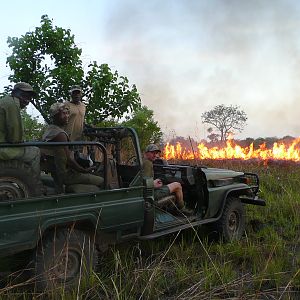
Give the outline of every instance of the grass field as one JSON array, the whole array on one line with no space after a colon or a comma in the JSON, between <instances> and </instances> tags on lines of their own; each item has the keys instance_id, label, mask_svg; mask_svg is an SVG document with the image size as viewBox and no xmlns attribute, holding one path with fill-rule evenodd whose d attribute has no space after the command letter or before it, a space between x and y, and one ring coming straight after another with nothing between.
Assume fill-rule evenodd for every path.
<instances>
[{"instance_id":1,"label":"grass field","mask_svg":"<svg viewBox=\"0 0 300 300\"><path fill-rule=\"evenodd\" d=\"M266 165L256 162L224 161L205 161L207 166L255 172L260 175L261 192L260 196L268 201L266 207L247 205L247 219L245 235L241 241L225 244L217 242L209 242L202 228L189 229L179 233L151 241L143 242L132 242L112 247L107 252L103 254L99 263L99 271L91 276L89 285L84 284L70 295L66 295L62 293L50 295L48 299L207 299L300 299L300 165L293 163L284 163L274 162ZM0 299L30 299L34 296L38 299L43 299L43 295L34 295L27 290L13 288L13 283L10 282L0 290Z\"/></svg>"}]
</instances>

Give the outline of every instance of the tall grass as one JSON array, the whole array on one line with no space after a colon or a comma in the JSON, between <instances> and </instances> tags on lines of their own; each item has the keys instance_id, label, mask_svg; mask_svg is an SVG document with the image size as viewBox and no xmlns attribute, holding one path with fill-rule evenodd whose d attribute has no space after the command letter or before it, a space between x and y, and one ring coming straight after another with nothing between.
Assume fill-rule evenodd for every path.
<instances>
[{"instance_id":1,"label":"tall grass","mask_svg":"<svg viewBox=\"0 0 300 300\"><path fill-rule=\"evenodd\" d=\"M274 164L265 166L257 163L246 163L235 161L211 161L206 163L212 167L228 168L258 173L261 181L261 197L267 200L267 207L247 206L247 216L246 231L242 240L226 244L209 242L202 227L191 229L151 241L140 242L136 241L112 247L105 253L101 255L100 267L98 272L92 275L89 285L84 284L79 288L79 293L51 295L53 299L117 299L300 299L300 166L296 164ZM0 290L0 299L28 299L41 296L32 294L31 290L23 290L10 288L9 283Z\"/></svg>"}]
</instances>

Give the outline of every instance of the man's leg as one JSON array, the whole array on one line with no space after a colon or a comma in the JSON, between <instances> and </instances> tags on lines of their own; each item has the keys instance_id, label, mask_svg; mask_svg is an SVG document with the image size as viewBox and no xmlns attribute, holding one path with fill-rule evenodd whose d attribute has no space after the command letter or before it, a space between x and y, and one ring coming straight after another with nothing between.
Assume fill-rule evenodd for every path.
<instances>
[{"instance_id":1,"label":"man's leg","mask_svg":"<svg viewBox=\"0 0 300 300\"><path fill-rule=\"evenodd\" d=\"M163 187L158 188L154 188L154 199L157 201L165 197L170 196L170 190L168 186L166 185L161 186Z\"/></svg>"},{"instance_id":2,"label":"man's leg","mask_svg":"<svg viewBox=\"0 0 300 300\"><path fill-rule=\"evenodd\" d=\"M65 178L64 182L66 185L79 184L85 184L94 185L99 187L103 187L104 181L105 180L101 177L96 175L91 174L77 173L79 172L74 173L72 172L68 178Z\"/></svg>"},{"instance_id":3,"label":"man's leg","mask_svg":"<svg viewBox=\"0 0 300 300\"><path fill-rule=\"evenodd\" d=\"M175 193L176 199L176 203L178 208L180 209L184 207L184 203L183 196L182 187L180 183L178 182L174 182L167 185L170 191L170 193Z\"/></svg>"},{"instance_id":4,"label":"man's leg","mask_svg":"<svg viewBox=\"0 0 300 300\"><path fill-rule=\"evenodd\" d=\"M174 182L170 184L168 184L168 186L171 192L175 193L176 197L177 208L179 209L181 214L187 216L192 216L194 211L187 208L185 206L183 198L182 186L181 185L179 182Z\"/></svg>"},{"instance_id":5,"label":"man's leg","mask_svg":"<svg viewBox=\"0 0 300 300\"><path fill-rule=\"evenodd\" d=\"M23 161L27 164L31 165L35 178L39 179L40 177L40 149L37 147L33 147L24 147L24 155L18 158L18 159Z\"/></svg>"}]
</instances>

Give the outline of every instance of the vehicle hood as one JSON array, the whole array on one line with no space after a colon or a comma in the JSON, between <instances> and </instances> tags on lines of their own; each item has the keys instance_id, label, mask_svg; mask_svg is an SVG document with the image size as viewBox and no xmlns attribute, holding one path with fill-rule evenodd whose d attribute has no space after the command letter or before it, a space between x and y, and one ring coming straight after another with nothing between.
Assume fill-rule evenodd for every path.
<instances>
[{"instance_id":1,"label":"vehicle hood","mask_svg":"<svg viewBox=\"0 0 300 300\"><path fill-rule=\"evenodd\" d=\"M202 170L205 175L207 180L213 180L225 178L230 178L240 176L244 174L243 172L239 172L231 170L226 169L210 168L203 168Z\"/></svg>"}]
</instances>

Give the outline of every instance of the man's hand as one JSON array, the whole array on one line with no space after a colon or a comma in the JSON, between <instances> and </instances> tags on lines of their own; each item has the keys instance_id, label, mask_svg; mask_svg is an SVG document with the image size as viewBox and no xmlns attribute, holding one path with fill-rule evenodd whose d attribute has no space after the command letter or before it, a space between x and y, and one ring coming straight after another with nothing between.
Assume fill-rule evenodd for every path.
<instances>
[{"instance_id":1,"label":"man's hand","mask_svg":"<svg viewBox=\"0 0 300 300\"><path fill-rule=\"evenodd\" d=\"M94 166L84 169L85 171L85 173L92 173L97 167L98 166Z\"/></svg>"},{"instance_id":2,"label":"man's hand","mask_svg":"<svg viewBox=\"0 0 300 300\"><path fill-rule=\"evenodd\" d=\"M161 180L162 179L155 179L154 182L154 186L155 188L159 188L163 186L163 184Z\"/></svg>"}]
</instances>

